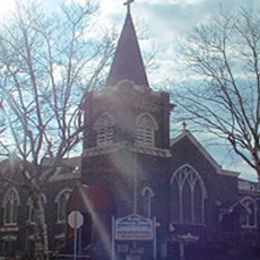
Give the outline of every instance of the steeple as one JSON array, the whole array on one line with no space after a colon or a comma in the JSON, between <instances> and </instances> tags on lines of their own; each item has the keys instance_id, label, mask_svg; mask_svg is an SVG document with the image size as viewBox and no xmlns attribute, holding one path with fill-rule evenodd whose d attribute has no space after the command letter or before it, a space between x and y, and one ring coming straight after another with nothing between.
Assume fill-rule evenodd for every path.
<instances>
[{"instance_id":1,"label":"steeple","mask_svg":"<svg viewBox=\"0 0 260 260\"><path fill-rule=\"evenodd\" d=\"M126 80L132 81L137 85L142 86L148 89L149 85L144 65L142 58L138 41L134 27L131 15L130 9L130 5L134 0L128 0L125 4L127 7L127 13L124 24L118 43L113 61L111 67L107 80L107 86L112 86L116 85L119 81Z\"/></svg>"}]
</instances>

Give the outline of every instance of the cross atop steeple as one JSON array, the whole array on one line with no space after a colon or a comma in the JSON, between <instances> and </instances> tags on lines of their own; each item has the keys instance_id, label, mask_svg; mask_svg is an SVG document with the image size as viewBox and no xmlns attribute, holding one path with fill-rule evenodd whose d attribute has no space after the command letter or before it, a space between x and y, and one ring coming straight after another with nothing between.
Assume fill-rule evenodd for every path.
<instances>
[{"instance_id":1,"label":"cross atop steeple","mask_svg":"<svg viewBox=\"0 0 260 260\"><path fill-rule=\"evenodd\" d=\"M135 30L131 15L130 8L131 4L135 0L125 0L124 6L125 4L127 7L127 12L124 24L119 39L118 44L116 48L115 55L111 65L110 71L108 75L106 85L109 86L116 86L119 81L125 80L132 81L136 85L141 86L148 90L149 85L144 64L142 58L137 36Z\"/></svg>"},{"instance_id":2,"label":"cross atop steeple","mask_svg":"<svg viewBox=\"0 0 260 260\"><path fill-rule=\"evenodd\" d=\"M130 12L130 8L131 4L135 1L133 0L128 0L123 4L127 6L127 12L129 13Z\"/></svg>"}]
</instances>

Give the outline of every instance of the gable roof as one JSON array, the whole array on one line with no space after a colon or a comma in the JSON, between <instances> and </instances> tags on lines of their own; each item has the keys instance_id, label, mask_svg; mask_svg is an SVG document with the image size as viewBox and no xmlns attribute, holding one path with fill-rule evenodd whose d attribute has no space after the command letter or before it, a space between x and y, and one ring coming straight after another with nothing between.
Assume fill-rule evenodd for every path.
<instances>
[{"instance_id":1,"label":"gable roof","mask_svg":"<svg viewBox=\"0 0 260 260\"><path fill-rule=\"evenodd\" d=\"M217 173L222 175L226 175L236 177L238 177L240 173L239 172L222 169L221 165L219 165L216 161L209 153L200 143L191 133L189 130L184 129L182 132L182 134L175 138L171 140L170 146L172 147L173 146L183 139L186 138L195 146L208 162L215 168Z\"/></svg>"},{"instance_id":2,"label":"gable roof","mask_svg":"<svg viewBox=\"0 0 260 260\"><path fill-rule=\"evenodd\" d=\"M115 86L119 82L123 80L128 80L134 82L136 85L146 87L144 88L149 88L149 85L144 65L142 58L140 49L137 37L133 23L130 11L129 9L126 16L125 21L118 43L115 54L106 83L106 86Z\"/></svg>"}]
</instances>

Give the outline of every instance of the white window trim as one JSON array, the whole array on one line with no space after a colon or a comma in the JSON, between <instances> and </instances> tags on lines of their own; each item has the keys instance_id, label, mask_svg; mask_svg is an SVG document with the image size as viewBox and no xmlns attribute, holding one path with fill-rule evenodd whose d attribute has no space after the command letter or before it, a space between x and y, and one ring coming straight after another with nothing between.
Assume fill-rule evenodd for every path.
<instances>
[{"instance_id":1,"label":"white window trim","mask_svg":"<svg viewBox=\"0 0 260 260\"><path fill-rule=\"evenodd\" d=\"M136 136L137 134L136 144L140 146L145 146L145 147L149 146L150 147L155 145L155 130L156 132L159 128L158 125L156 121L152 115L148 113L142 113L137 117L136 122ZM152 128L151 129L143 127L142 120L146 117L150 120L152 124Z\"/></svg>"},{"instance_id":2,"label":"white window trim","mask_svg":"<svg viewBox=\"0 0 260 260\"><path fill-rule=\"evenodd\" d=\"M150 219L152 216L152 198L154 197L154 193L152 189L148 186L147 186L145 187L144 187L141 193L141 195L144 199L146 196L147 200L147 214Z\"/></svg>"},{"instance_id":3,"label":"white window trim","mask_svg":"<svg viewBox=\"0 0 260 260\"><path fill-rule=\"evenodd\" d=\"M33 225L35 224L35 221L33 220L32 219L33 208L32 203L32 199L30 198L29 197L26 204L28 208L27 223ZM41 197L42 199L44 204L46 205L47 203L47 199L45 195L46 194L41 193Z\"/></svg>"},{"instance_id":4,"label":"white window trim","mask_svg":"<svg viewBox=\"0 0 260 260\"><path fill-rule=\"evenodd\" d=\"M60 219L59 213L60 211L60 198L64 193L68 193L69 195L67 199L67 203L69 199L69 197L70 197L72 193L72 189L68 188L65 188L63 189L57 194L55 198L55 202L57 205L57 224L63 224L67 221L64 219Z\"/></svg>"},{"instance_id":5,"label":"white window trim","mask_svg":"<svg viewBox=\"0 0 260 260\"><path fill-rule=\"evenodd\" d=\"M179 189L179 224L184 224L183 213L184 208L183 207L183 187L187 180L190 188L191 194L191 222L186 224L197 225L201 225L205 224L205 200L207 197L207 193L205 185L201 177L197 171L191 166L189 164L185 164L177 169L173 174L170 181L171 186L175 180L177 184ZM195 222L194 207L194 188L197 182L198 180L202 194L201 206L202 208L202 217L201 222ZM183 177L181 179L178 175L184 168L188 168L189 172ZM196 176L192 180L190 173L191 173Z\"/></svg>"},{"instance_id":6,"label":"white window trim","mask_svg":"<svg viewBox=\"0 0 260 260\"><path fill-rule=\"evenodd\" d=\"M254 210L254 225L250 225L249 214L246 215L246 224L242 224L241 227L244 228L257 228L257 213L258 209L256 201L251 197L249 196L247 196L245 197L240 200L240 204L245 208L246 211L247 209L247 205L246 207L245 202L249 201L253 204Z\"/></svg>"},{"instance_id":7,"label":"white window trim","mask_svg":"<svg viewBox=\"0 0 260 260\"><path fill-rule=\"evenodd\" d=\"M15 206L19 207L20 205L20 197L18 191L13 187L9 189L8 189L4 197L3 204L3 206L2 204L4 210L3 221L3 225L6 226L16 226L17 224L17 222L18 216L15 217L17 218L15 222L13 222L7 223L6 214L6 207L9 200L9 198L8 198L10 193L13 192L15 194L15 198L17 201L17 205ZM14 213L12 209L11 211L11 216ZM13 217L10 217L10 219L13 219ZM17 210L17 215L18 213L18 208Z\"/></svg>"},{"instance_id":8,"label":"white window trim","mask_svg":"<svg viewBox=\"0 0 260 260\"><path fill-rule=\"evenodd\" d=\"M99 116L96 120L94 124L94 129L96 132L96 145L100 147L110 145L114 143L115 131L114 132L115 119L111 115L107 113L103 113L103 114ZM103 117L107 117L109 122L109 123L104 125L101 121Z\"/></svg>"}]
</instances>

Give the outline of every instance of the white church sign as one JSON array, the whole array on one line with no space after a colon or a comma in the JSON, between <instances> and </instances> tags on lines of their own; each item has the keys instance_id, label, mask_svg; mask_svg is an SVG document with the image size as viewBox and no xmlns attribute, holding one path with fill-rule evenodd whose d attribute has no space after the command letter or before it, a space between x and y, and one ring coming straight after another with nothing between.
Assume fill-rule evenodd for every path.
<instances>
[{"instance_id":1,"label":"white church sign","mask_svg":"<svg viewBox=\"0 0 260 260\"><path fill-rule=\"evenodd\" d=\"M121 218L120 218L115 221L115 239L118 240L123 240L127 241L132 240L138 241L136 240L152 240L154 237L154 229L153 225L154 225L153 221L151 219L145 218L137 214L131 214L125 217Z\"/></svg>"}]
</instances>

